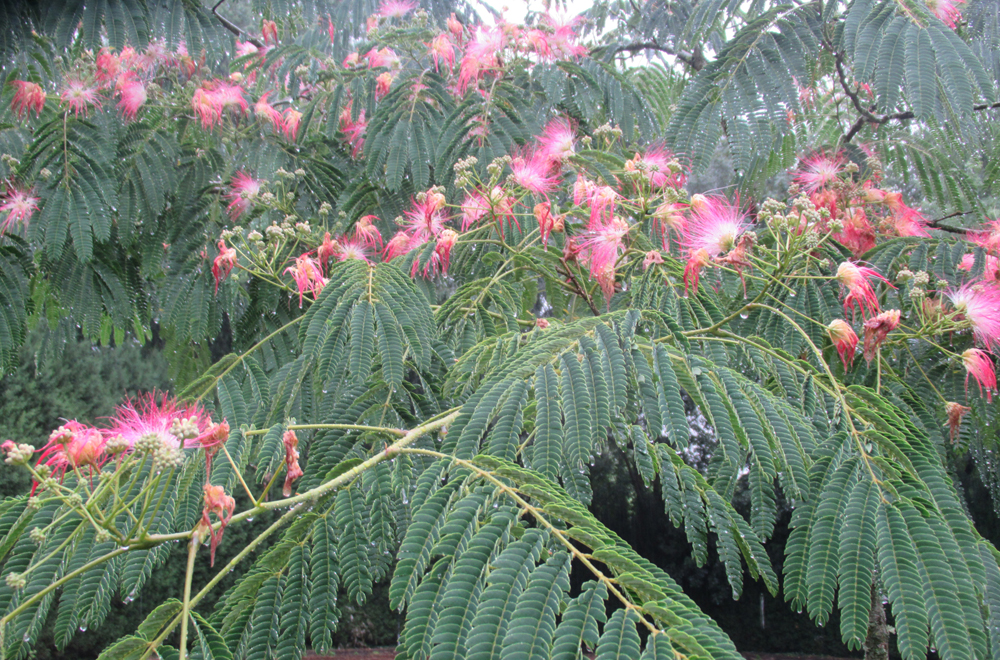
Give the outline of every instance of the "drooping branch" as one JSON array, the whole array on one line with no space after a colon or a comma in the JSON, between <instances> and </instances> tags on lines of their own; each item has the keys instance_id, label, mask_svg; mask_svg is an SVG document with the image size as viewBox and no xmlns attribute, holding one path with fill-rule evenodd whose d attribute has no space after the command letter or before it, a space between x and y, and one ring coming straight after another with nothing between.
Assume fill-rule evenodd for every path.
<instances>
[{"instance_id":1,"label":"drooping branch","mask_svg":"<svg viewBox=\"0 0 1000 660\"><path fill-rule=\"evenodd\" d=\"M245 35L248 42L260 49L264 48L264 44L259 39L255 38L218 12L218 9L226 0L219 0L212 8L212 13L220 22L225 28L239 38Z\"/></svg>"}]
</instances>

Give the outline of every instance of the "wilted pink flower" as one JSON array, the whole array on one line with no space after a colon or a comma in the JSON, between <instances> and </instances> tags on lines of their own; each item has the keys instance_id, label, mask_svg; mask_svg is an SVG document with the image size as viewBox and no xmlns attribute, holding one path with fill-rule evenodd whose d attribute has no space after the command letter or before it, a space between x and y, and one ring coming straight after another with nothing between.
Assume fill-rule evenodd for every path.
<instances>
[{"instance_id":1,"label":"wilted pink flower","mask_svg":"<svg viewBox=\"0 0 1000 660\"><path fill-rule=\"evenodd\" d=\"M321 244L317 249L317 257L323 269L326 269L331 259L337 256L340 251L340 245L338 240L332 240L330 232L325 232L323 240Z\"/></svg>"},{"instance_id":2,"label":"wilted pink flower","mask_svg":"<svg viewBox=\"0 0 1000 660\"><path fill-rule=\"evenodd\" d=\"M555 176L549 176L550 168L549 160L542 151L526 149L515 155L511 162L511 167L514 179L518 185L535 194L545 194L552 190L559 182L559 178Z\"/></svg>"},{"instance_id":3,"label":"wilted pink flower","mask_svg":"<svg viewBox=\"0 0 1000 660\"><path fill-rule=\"evenodd\" d=\"M818 151L807 157L802 159L793 180L804 190L808 193L813 193L821 189L829 188L838 178L843 171L846 160L842 153L838 152L829 154L824 151Z\"/></svg>"},{"instance_id":4,"label":"wilted pink flower","mask_svg":"<svg viewBox=\"0 0 1000 660\"><path fill-rule=\"evenodd\" d=\"M166 393L159 394L155 391L133 399L128 399L117 407L109 429L107 433L108 437L121 436L131 449L139 439L154 434L164 446L180 449L198 446L195 440L207 430L211 422L207 414L195 404L180 404Z\"/></svg>"},{"instance_id":5,"label":"wilted pink flower","mask_svg":"<svg viewBox=\"0 0 1000 660\"><path fill-rule=\"evenodd\" d=\"M218 545L221 541L226 527L229 523L235 509L235 502L234 498L226 494L224 487L220 485L213 485L206 483L204 487L204 504L202 520L202 524L208 531L210 538L210 565L214 565L214 555ZM219 524L218 531L213 526L210 516L214 513Z\"/></svg>"},{"instance_id":6,"label":"wilted pink flower","mask_svg":"<svg viewBox=\"0 0 1000 660\"><path fill-rule=\"evenodd\" d=\"M434 61L435 71L439 71L439 65L442 61L446 66L446 71L450 72L454 65L456 57L456 48L448 33L442 33L437 36L428 44L428 52Z\"/></svg>"},{"instance_id":7,"label":"wilted pink flower","mask_svg":"<svg viewBox=\"0 0 1000 660\"><path fill-rule=\"evenodd\" d=\"M228 214L234 222L242 215L252 207L253 201L260 192L261 188L261 182L250 177L247 173L241 171L234 174L230 185L231 191L224 196L231 201L227 207Z\"/></svg>"},{"instance_id":8,"label":"wilted pink flower","mask_svg":"<svg viewBox=\"0 0 1000 660\"><path fill-rule=\"evenodd\" d=\"M945 410L947 417L951 441L955 443L959 436L961 421L965 414L969 413L971 408L962 405L955 402L946 402L945 406Z\"/></svg>"},{"instance_id":9,"label":"wilted pink flower","mask_svg":"<svg viewBox=\"0 0 1000 660\"><path fill-rule=\"evenodd\" d=\"M31 196L31 190L24 190L16 188L8 184L0 209L0 213L7 212L7 217L0 224L0 234L9 232L16 223L27 226L29 219L39 207L40 198Z\"/></svg>"},{"instance_id":10,"label":"wilted pink flower","mask_svg":"<svg viewBox=\"0 0 1000 660\"><path fill-rule=\"evenodd\" d=\"M710 256L707 250L703 248L689 250L683 278L685 289L685 294L688 294L689 288L697 292L701 270L710 262Z\"/></svg>"},{"instance_id":11,"label":"wilted pink flower","mask_svg":"<svg viewBox=\"0 0 1000 660\"><path fill-rule=\"evenodd\" d=\"M703 250L711 257L728 252L736 247L739 238L750 226L747 218L736 205L721 196L712 196L694 195L691 201L691 216L686 225L682 241L685 248L694 251Z\"/></svg>"},{"instance_id":12,"label":"wilted pink flower","mask_svg":"<svg viewBox=\"0 0 1000 660\"><path fill-rule=\"evenodd\" d=\"M550 322L544 318L537 318L535 323L536 327L543 330L548 328L550 326Z\"/></svg>"},{"instance_id":13,"label":"wilted pink flower","mask_svg":"<svg viewBox=\"0 0 1000 660\"><path fill-rule=\"evenodd\" d=\"M551 212L551 203L547 201L535 205L533 211L534 216L539 226L543 247L547 248L547 243L551 232L554 226L554 218Z\"/></svg>"},{"instance_id":14,"label":"wilted pink flower","mask_svg":"<svg viewBox=\"0 0 1000 660\"><path fill-rule=\"evenodd\" d=\"M450 260L450 256L452 249L457 241L458 235L454 230L448 229L444 229L438 236L437 242L435 248L435 254L440 259L441 275L447 275Z\"/></svg>"},{"instance_id":15,"label":"wilted pink flower","mask_svg":"<svg viewBox=\"0 0 1000 660\"><path fill-rule=\"evenodd\" d=\"M215 291L217 293L220 282L230 274L237 262L237 254L235 249L226 247L224 240L220 239L218 242L219 253L213 261L212 269L212 273L215 280Z\"/></svg>"},{"instance_id":16,"label":"wilted pink flower","mask_svg":"<svg viewBox=\"0 0 1000 660\"><path fill-rule=\"evenodd\" d=\"M458 43L461 44L463 39L463 29L462 24L458 21L454 12L452 12L447 20L447 26L450 32Z\"/></svg>"},{"instance_id":17,"label":"wilted pink flower","mask_svg":"<svg viewBox=\"0 0 1000 660\"><path fill-rule=\"evenodd\" d=\"M664 261L660 252L656 250L653 250L646 253L645 257L642 264L644 270L648 270L649 267L654 264L663 264Z\"/></svg>"},{"instance_id":18,"label":"wilted pink flower","mask_svg":"<svg viewBox=\"0 0 1000 660\"><path fill-rule=\"evenodd\" d=\"M997 389L997 383L995 369L990 354L979 349L971 348L963 352L961 357L967 372L966 379L966 388L968 383L968 379L971 375L977 383L981 393L985 390L988 403L992 401L992 392Z\"/></svg>"},{"instance_id":19,"label":"wilted pink flower","mask_svg":"<svg viewBox=\"0 0 1000 660\"><path fill-rule=\"evenodd\" d=\"M120 99L117 106L122 112L125 117L130 120L135 119L139 109L147 100L147 92L144 84L138 81L133 80L124 83L119 89L118 92Z\"/></svg>"},{"instance_id":20,"label":"wilted pink flower","mask_svg":"<svg viewBox=\"0 0 1000 660\"><path fill-rule=\"evenodd\" d=\"M957 312L961 313L971 324L976 339L989 349L1000 348L1000 285L985 283L968 283L955 290L949 290L946 294Z\"/></svg>"},{"instance_id":21,"label":"wilted pink flower","mask_svg":"<svg viewBox=\"0 0 1000 660\"><path fill-rule=\"evenodd\" d=\"M293 430L286 430L283 435L283 443L285 450L285 455L286 477L283 488L283 495L288 498L291 495L293 482L304 474L298 462L299 457L297 436Z\"/></svg>"},{"instance_id":22,"label":"wilted pink flower","mask_svg":"<svg viewBox=\"0 0 1000 660\"><path fill-rule=\"evenodd\" d=\"M389 93L393 79L393 76L391 72L386 71L376 77L375 99L378 101Z\"/></svg>"},{"instance_id":23,"label":"wilted pink flower","mask_svg":"<svg viewBox=\"0 0 1000 660\"><path fill-rule=\"evenodd\" d=\"M296 140L302 113L292 108L287 108L283 113L284 132L287 139L293 142Z\"/></svg>"},{"instance_id":24,"label":"wilted pink flower","mask_svg":"<svg viewBox=\"0 0 1000 660\"><path fill-rule=\"evenodd\" d=\"M558 167L567 158L575 153L575 127L573 122L568 118L561 116L549 120L538 139L540 153L548 158L552 167Z\"/></svg>"},{"instance_id":25,"label":"wilted pink flower","mask_svg":"<svg viewBox=\"0 0 1000 660\"><path fill-rule=\"evenodd\" d=\"M82 115L86 116L91 106L100 108L101 100L95 85L79 77L72 76L65 79L65 86L59 97L76 116Z\"/></svg>"},{"instance_id":26,"label":"wilted pink flower","mask_svg":"<svg viewBox=\"0 0 1000 660\"><path fill-rule=\"evenodd\" d=\"M374 215L367 215L360 218L355 225L355 237L366 245L372 248L381 248L383 244L383 239L377 227L373 224L372 220L378 220L378 217Z\"/></svg>"},{"instance_id":27,"label":"wilted pink flower","mask_svg":"<svg viewBox=\"0 0 1000 660\"><path fill-rule=\"evenodd\" d=\"M295 264L284 271L291 274L300 294L300 308L303 302L304 293L310 293L314 299L320 294L327 281L323 276L319 263L307 254L303 254L295 259Z\"/></svg>"},{"instance_id":28,"label":"wilted pink flower","mask_svg":"<svg viewBox=\"0 0 1000 660\"><path fill-rule=\"evenodd\" d=\"M261 32L264 43L268 44L272 43L276 44L278 40L277 30L277 26L274 21L266 19L262 21L262 27Z\"/></svg>"},{"instance_id":29,"label":"wilted pink flower","mask_svg":"<svg viewBox=\"0 0 1000 660\"><path fill-rule=\"evenodd\" d=\"M844 308L845 314L852 306L856 306L862 311L863 319L869 315L879 313L879 303L871 282L875 280L881 280L891 286L890 282L873 268L858 266L851 262L842 262L839 266L835 279L849 292L844 300Z\"/></svg>"},{"instance_id":30,"label":"wilted pink flower","mask_svg":"<svg viewBox=\"0 0 1000 660\"><path fill-rule=\"evenodd\" d=\"M256 103L254 107L255 115L259 118L270 122L275 132L285 132L285 121L281 113L270 104L267 100L271 92L265 92Z\"/></svg>"},{"instance_id":31,"label":"wilted pink flower","mask_svg":"<svg viewBox=\"0 0 1000 660\"><path fill-rule=\"evenodd\" d=\"M397 257L407 253L410 249L411 237L404 231L399 231L385 246L383 253L383 259L388 262Z\"/></svg>"},{"instance_id":32,"label":"wilted pink flower","mask_svg":"<svg viewBox=\"0 0 1000 660\"><path fill-rule=\"evenodd\" d=\"M844 366L846 372L853 360L857 344L859 339L851 325L841 319L835 319L829 323L827 327L828 335L836 348Z\"/></svg>"},{"instance_id":33,"label":"wilted pink flower","mask_svg":"<svg viewBox=\"0 0 1000 660\"><path fill-rule=\"evenodd\" d=\"M36 115L40 115L44 107L46 96L45 91L37 84L19 80L15 80L10 83L15 87L16 91L11 104L12 110L17 113L19 118L23 119L25 114L29 111L33 111Z\"/></svg>"},{"instance_id":34,"label":"wilted pink flower","mask_svg":"<svg viewBox=\"0 0 1000 660\"><path fill-rule=\"evenodd\" d=\"M900 310L888 310L864 321L864 356L868 363L873 359L878 348L890 332L896 329L900 322Z\"/></svg>"},{"instance_id":35,"label":"wilted pink flower","mask_svg":"<svg viewBox=\"0 0 1000 660\"><path fill-rule=\"evenodd\" d=\"M964 4L965 0L926 0L927 5L935 15L938 18L951 28L955 29L959 20L961 19L961 12L958 6Z\"/></svg>"}]
</instances>

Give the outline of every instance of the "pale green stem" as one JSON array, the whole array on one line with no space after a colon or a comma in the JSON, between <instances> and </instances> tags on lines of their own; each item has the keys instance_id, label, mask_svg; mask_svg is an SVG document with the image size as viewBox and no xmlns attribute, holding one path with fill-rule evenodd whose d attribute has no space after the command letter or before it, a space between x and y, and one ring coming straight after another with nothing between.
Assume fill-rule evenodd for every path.
<instances>
[{"instance_id":1,"label":"pale green stem","mask_svg":"<svg viewBox=\"0 0 1000 660\"><path fill-rule=\"evenodd\" d=\"M187 649L187 638L189 613L191 602L191 589L195 559L200 541L200 537L198 533L194 533L190 539L183 593L183 597L180 624L179 660L185 660Z\"/></svg>"}]
</instances>

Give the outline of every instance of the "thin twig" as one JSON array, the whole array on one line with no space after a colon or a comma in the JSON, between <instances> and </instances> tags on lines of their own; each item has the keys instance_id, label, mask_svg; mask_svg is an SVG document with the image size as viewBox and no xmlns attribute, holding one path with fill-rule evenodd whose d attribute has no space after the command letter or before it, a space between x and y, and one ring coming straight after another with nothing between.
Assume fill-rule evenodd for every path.
<instances>
[{"instance_id":1,"label":"thin twig","mask_svg":"<svg viewBox=\"0 0 1000 660\"><path fill-rule=\"evenodd\" d=\"M220 22L224 27L238 37L247 36L246 40L261 50L265 47L263 43L217 12L218 9L226 0L220 0L212 7L212 13Z\"/></svg>"}]
</instances>

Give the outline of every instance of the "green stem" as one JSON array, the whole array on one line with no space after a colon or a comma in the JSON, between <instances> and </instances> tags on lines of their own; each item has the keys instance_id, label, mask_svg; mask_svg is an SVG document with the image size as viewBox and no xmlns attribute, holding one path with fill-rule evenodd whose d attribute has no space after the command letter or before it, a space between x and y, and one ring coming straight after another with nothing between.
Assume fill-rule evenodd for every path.
<instances>
[{"instance_id":1,"label":"green stem","mask_svg":"<svg viewBox=\"0 0 1000 660\"><path fill-rule=\"evenodd\" d=\"M388 433L399 436L404 436L407 432L404 430L387 427L344 424L299 424L286 426L287 430L316 430L327 429L356 430ZM261 435L265 434L271 429L255 429L244 432L248 436Z\"/></svg>"},{"instance_id":2,"label":"green stem","mask_svg":"<svg viewBox=\"0 0 1000 660\"><path fill-rule=\"evenodd\" d=\"M195 558L200 541L200 537L198 533L194 533L190 540L183 593L182 610L181 610L179 650L179 660L185 660L187 648L187 638L189 614L191 602L191 590Z\"/></svg>"}]
</instances>

